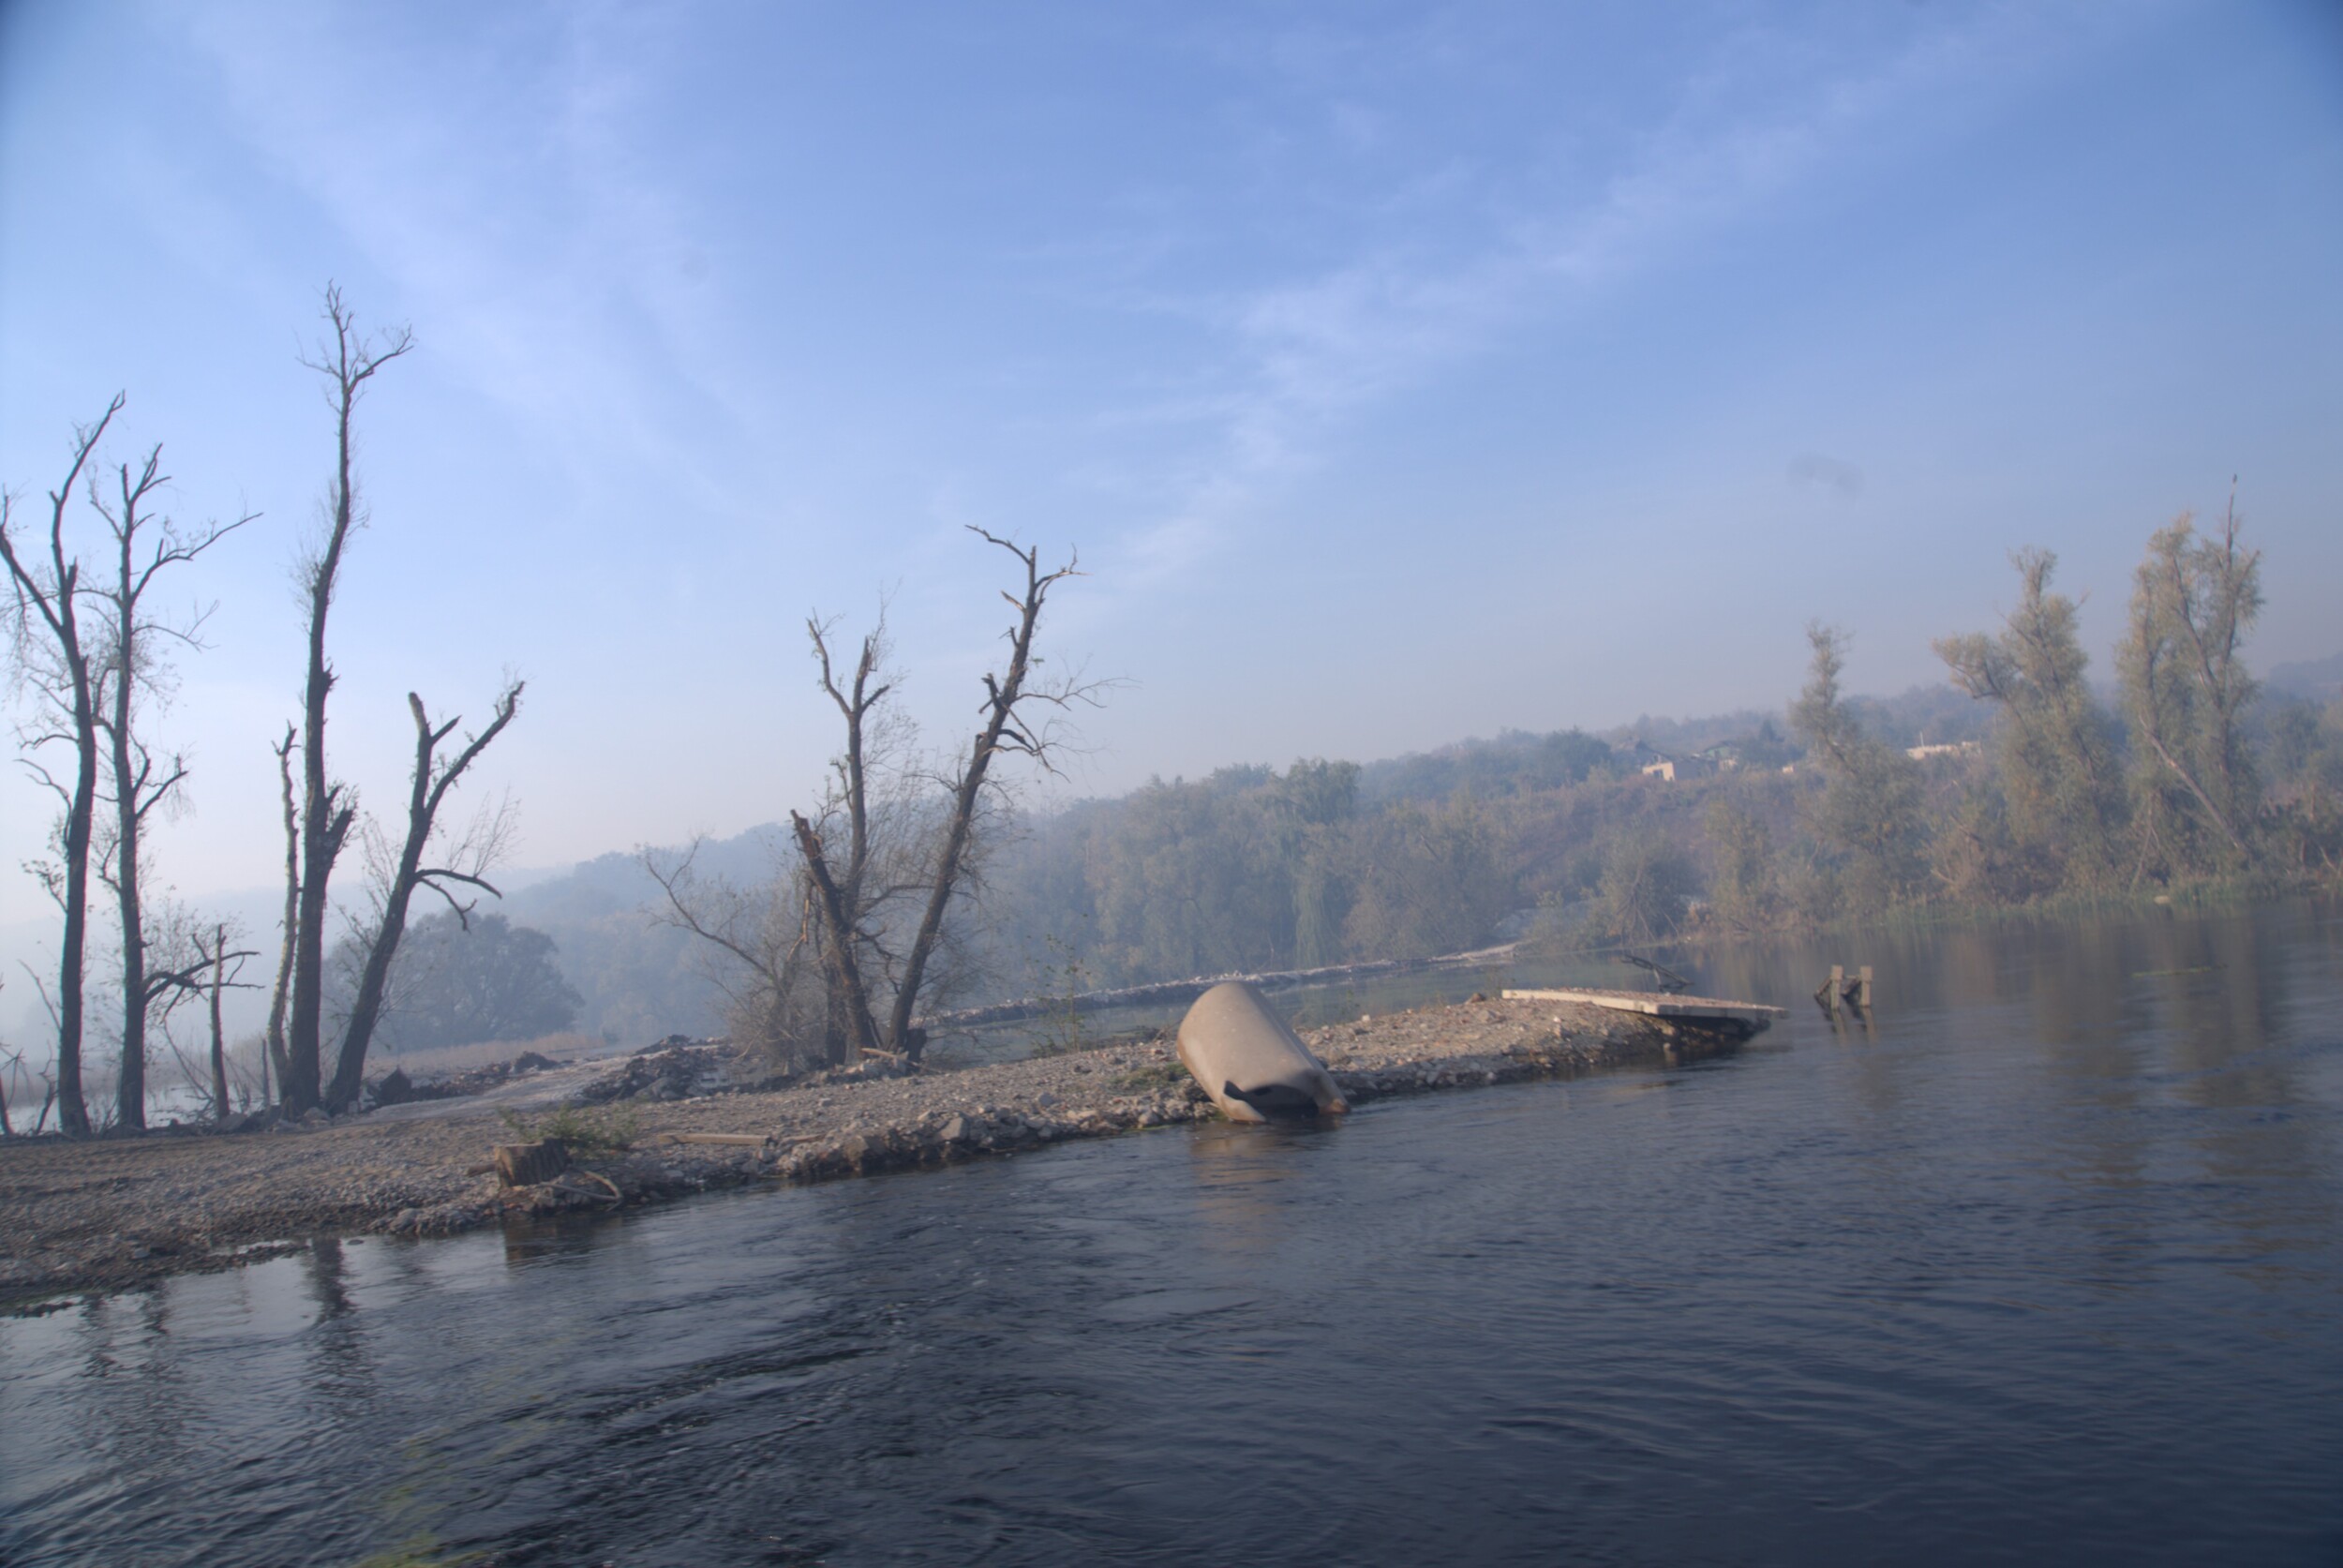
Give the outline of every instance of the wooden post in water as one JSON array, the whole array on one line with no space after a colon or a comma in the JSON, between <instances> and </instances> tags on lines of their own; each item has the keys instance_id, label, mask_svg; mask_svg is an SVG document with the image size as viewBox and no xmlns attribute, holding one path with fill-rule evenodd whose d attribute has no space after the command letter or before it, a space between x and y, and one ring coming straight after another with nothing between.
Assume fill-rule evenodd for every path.
<instances>
[{"instance_id":1,"label":"wooden post in water","mask_svg":"<svg viewBox=\"0 0 2343 1568\"><path fill-rule=\"evenodd\" d=\"M1859 965L1853 979L1849 980L1844 964L1834 964L1814 994L1815 999L1835 1020L1844 1007L1868 1016L1873 1006L1873 971L1871 965Z\"/></svg>"}]
</instances>

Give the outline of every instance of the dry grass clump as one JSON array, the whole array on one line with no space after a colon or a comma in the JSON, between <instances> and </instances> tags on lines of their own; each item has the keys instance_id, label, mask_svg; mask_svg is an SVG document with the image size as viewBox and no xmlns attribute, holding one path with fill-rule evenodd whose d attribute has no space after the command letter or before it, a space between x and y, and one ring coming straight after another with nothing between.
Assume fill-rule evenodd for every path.
<instances>
[{"instance_id":1,"label":"dry grass clump","mask_svg":"<svg viewBox=\"0 0 2343 1568\"><path fill-rule=\"evenodd\" d=\"M540 1117L526 1117L507 1109L499 1114L519 1142L559 1141L575 1158L621 1152L631 1146L640 1132L639 1108L630 1105L602 1108L564 1106Z\"/></svg>"}]
</instances>

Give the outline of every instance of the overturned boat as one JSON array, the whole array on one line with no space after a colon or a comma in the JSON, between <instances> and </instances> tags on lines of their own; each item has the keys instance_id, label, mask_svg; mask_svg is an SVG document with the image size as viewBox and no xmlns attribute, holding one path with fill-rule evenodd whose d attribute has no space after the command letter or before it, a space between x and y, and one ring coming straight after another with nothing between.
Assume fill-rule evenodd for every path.
<instances>
[{"instance_id":1,"label":"overturned boat","mask_svg":"<svg viewBox=\"0 0 2343 1568\"><path fill-rule=\"evenodd\" d=\"M1191 1007L1177 1030L1178 1057L1230 1121L1259 1123L1270 1118L1339 1114L1349 1109L1330 1073L1250 983L1231 980L1209 989Z\"/></svg>"}]
</instances>

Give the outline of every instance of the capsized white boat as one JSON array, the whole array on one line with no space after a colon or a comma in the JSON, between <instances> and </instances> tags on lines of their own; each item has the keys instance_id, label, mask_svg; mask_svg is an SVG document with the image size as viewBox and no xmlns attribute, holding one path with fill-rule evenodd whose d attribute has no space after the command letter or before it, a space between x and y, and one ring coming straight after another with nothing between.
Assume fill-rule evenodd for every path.
<instances>
[{"instance_id":1,"label":"capsized white boat","mask_svg":"<svg viewBox=\"0 0 2343 1568\"><path fill-rule=\"evenodd\" d=\"M1177 1045L1179 1058L1231 1122L1261 1122L1272 1117L1343 1113L1349 1109L1329 1071L1248 982L1228 980L1208 990L1194 1003L1178 1027Z\"/></svg>"}]
</instances>

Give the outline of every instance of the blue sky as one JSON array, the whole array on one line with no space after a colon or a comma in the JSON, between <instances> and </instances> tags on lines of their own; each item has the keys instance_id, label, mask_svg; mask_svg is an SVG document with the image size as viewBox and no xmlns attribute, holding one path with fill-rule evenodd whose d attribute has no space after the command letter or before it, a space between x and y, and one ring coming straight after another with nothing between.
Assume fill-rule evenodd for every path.
<instances>
[{"instance_id":1,"label":"blue sky","mask_svg":"<svg viewBox=\"0 0 2343 1568\"><path fill-rule=\"evenodd\" d=\"M974 522L1083 560L1045 633L1052 651L1128 682L1087 725L1076 792L1304 754L1384 755L1471 735L1776 704L1797 687L1810 617L1851 629L1855 685L1883 691L1938 678L1929 638L1993 623L2017 545L2056 548L2103 667L2144 536L2181 509L2218 510L2231 479L2270 566L2261 664L2343 649L2343 23L2327 5L2101 3L2069 5L812 6L14 4L0 17L0 478L38 504L72 425L128 391L118 452L164 441L179 515L263 514L182 587L219 609L157 732L192 753L192 808L159 845L163 876L189 896L267 884L276 854L271 738L295 707L302 630L287 571L330 465L330 425L300 355L331 276L372 323L411 322L420 346L366 405L363 468L373 512L336 617L336 767L382 804L402 789L410 687L442 710L481 713L507 667L530 680L524 717L482 771L520 801L529 865L769 821L812 795L832 738L802 653L804 615L891 613L914 710L938 740L966 724L1000 620L998 560L960 530ZM0 861L37 852L47 809L13 774L0 784ZM38 915L34 886L0 877L0 927Z\"/></svg>"}]
</instances>

